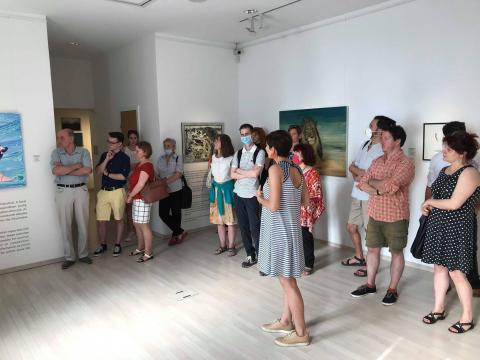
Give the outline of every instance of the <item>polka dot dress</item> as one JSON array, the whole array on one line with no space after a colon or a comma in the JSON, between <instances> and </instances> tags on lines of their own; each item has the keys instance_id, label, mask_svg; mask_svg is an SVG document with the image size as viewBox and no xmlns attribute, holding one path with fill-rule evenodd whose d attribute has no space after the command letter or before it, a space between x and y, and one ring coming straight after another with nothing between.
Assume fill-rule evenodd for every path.
<instances>
[{"instance_id":1,"label":"polka dot dress","mask_svg":"<svg viewBox=\"0 0 480 360\"><path fill-rule=\"evenodd\" d=\"M475 226L476 219L475 212L475 204L480 198L480 186L475 191L459 209L455 210L444 210L433 208L427 220L427 227L422 258L422 262L432 264L437 264L446 267L450 271L459 270L466 274L470 272L473 266L474 252L474 241L476 241ZM470 165L460 168L460 169L448 176L443 168L437 179L432 185L432 194L434 199L450 199L453 193L460 175Z\"/></svg>"}]
</instances>

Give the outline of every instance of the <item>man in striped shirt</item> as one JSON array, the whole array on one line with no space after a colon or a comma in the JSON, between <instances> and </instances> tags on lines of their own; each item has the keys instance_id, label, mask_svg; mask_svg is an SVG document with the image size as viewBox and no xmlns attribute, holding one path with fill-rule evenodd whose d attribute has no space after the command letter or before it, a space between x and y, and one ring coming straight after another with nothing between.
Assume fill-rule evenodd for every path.
<instances>
[{"instance_id":1,"label":"man in striped shirt","mask_svg":"<svg viewBox=\"0 0 480 360\"><path fill-rule=\"evenodd\" d=\"M401 148L405 144L406 136L404 129L400 126L395 125L382 131L381 143L384 155L374 160L366 172L359 180L358 187L369 194L368 212L369 216L366 238L366 244L368 248L367 261L367 284L361 286L350 294L354 297L359 297L376 293L375 279L379 267L381 247L388 247L391 253L391 280L386 294L382 301L383 305L393 305L398 299L397 287L404 269L404 259L403 250L407 244L408 237L409 209L409 187L414 177L414 163L406 156Z\"/></svg>"}]
</instances>

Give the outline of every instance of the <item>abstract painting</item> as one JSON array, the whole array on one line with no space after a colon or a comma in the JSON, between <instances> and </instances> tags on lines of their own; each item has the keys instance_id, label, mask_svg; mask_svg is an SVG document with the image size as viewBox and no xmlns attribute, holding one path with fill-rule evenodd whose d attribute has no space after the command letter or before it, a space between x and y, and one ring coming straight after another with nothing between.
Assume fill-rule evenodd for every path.
<instances>
[{"instance_id":1,"label":"abstract painting","mask_svg":"<svg viewBox=\"0 0 480 360\"><path fill-rule=\"evenodd\" d=\"M213 141L216 135L223 133L223 123L181 123L182 133L182 145L184 161L185 163L200 162L204 162L208 161L210 155L211 155L213 147Z\"/></svg>"},{"instance_id":2,"label":"abstract painting","mask_svg":"<svg viewBox=\"0 0 480 360\"><path fill-rule=\"evenodd\" d=\"M347 137L347 127L348 107L330 107L328 108L304 109L298 110L280 111L280 129L287 130L292 125L299 125L302 130L300 138L302 142L310 144L314 149L316 160L316 166L322 175L346 177Z\"/></svg>"},{"instance_id":3,"label":"abstract painting","mask_svg":"<svg viewBox=\"0 0 480 360\"><path fill-rule=\"evenodd\" d=\"M21 119L19 113L0 113L0 189L13 188L27 185L26 184L24 156L21 125Z\"/></svg>"}]
</instances>

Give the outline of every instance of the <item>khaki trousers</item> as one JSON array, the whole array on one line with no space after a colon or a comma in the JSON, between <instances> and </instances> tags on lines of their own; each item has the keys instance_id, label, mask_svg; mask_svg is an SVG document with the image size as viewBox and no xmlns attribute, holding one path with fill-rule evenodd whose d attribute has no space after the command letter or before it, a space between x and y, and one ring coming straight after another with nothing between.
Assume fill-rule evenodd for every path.
<instances>
[{"instance_id":1,"label":"khaki trousers","mask_svg":"<svg viewBox=\"0 0 480 360\"><path fill-rule=\"evenodd\" d=\"M55 199L60 223L62 239L64 244L64 255L66 260L75 261L76 257L73 244L72 229L72 220L74 212L78 231L78 256L81 258L88 256L88 244L87 240L89 213L89 194L87 185L75 188L71 188L57 187L55 195Z\"/></svg>"}]
</instances>

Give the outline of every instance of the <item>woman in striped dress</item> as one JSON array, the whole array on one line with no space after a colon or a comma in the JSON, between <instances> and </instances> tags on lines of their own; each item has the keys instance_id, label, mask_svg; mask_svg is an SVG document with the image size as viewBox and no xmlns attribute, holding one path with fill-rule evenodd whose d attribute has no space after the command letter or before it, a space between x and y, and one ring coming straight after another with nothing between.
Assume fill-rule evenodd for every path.
<instances>
[{"instance_id":1,"label":"woman in striped dress","mask_svg":"<svg viewBox=\"0 0 480 360\"><path fill-rule=\"evenodd\" d=\"M288 157L292 142L288 133L282 130L278 130L268 134L266 150L268 157L276 163L269 168L269 177L264 186L263 192L259 189L257 193L257 198L262 207L258 267L260 272L265 275L278 277L283 290L284 305L281 318L270 324L263 325L262 329L267 332L274 333L281 333L286 335L275 340L276 344L282 346L303 346L309 344L310 339L305 326L303 298L297 285L296 279L301 277L305 266L300 221L300 206L308 204L308 193L305 187L301 170L289 161Z\"/></svg>"}]
</instances>

